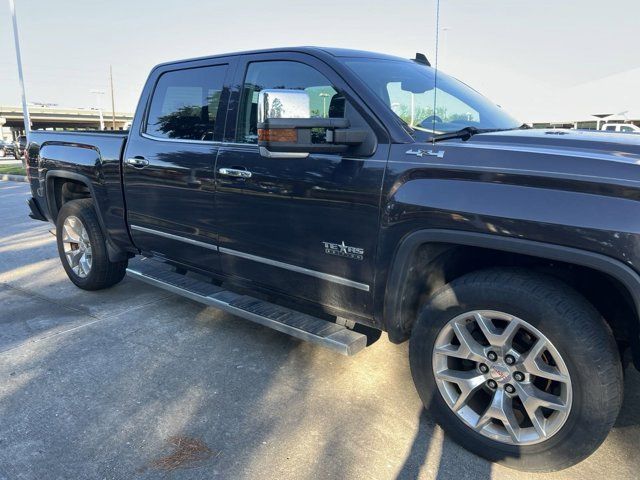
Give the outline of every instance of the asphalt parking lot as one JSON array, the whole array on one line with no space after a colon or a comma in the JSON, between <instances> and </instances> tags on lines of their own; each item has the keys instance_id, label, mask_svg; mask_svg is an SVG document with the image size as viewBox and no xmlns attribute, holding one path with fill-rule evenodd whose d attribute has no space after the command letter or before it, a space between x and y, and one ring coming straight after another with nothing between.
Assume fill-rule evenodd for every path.
<instances>
[{"instance_id":1,"label":"asphalt parking lot","mask_svg":"<svg viewBox=\"0 0 640 480\"><path fill-rule=\"evenodd\" d=\"M128 279L106 292L84 292L69 283L58 261L54 238L48 232L51 226L27 218L27 184L0 181L0 479L95 479L314 478L544 479L637 478L640 462L637 450L640 440L640 374L627 370L625 403L615 428L601 448L582 464L557 474L529 475L492 465L451 443L423 410L410 378L406 345L395 346L383 338L372 347L350 359Z\"/></svg>"}]
</instances>

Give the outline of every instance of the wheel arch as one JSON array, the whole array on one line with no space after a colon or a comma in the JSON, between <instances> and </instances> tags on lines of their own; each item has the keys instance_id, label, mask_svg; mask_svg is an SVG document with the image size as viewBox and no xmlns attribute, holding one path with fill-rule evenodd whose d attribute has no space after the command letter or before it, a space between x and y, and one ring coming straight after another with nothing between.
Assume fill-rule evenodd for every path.
<instances>
[{"instance_id":1,"label":"wheel arch","mask_svg":"<svg viewBox=\"0 0 640 480\"><path fill-rule=\"evenodd\" d=\"M57 219L65 199L60 198L60 180L70 183L83 185L89 192L89 197L95 199L95 193L90 180L86 177L78 173L61 170L51 170L47 172L45 181L46 185L45 191L46 193L47 208L53 222ZM104 229L104 224L100 212L96 210L96 214L100 223L100 227ZM66 200L75 200L75 198Z\"/></svg>"},{"instance_id":2,"label":"wheel arch","mask_svg":"<svg viewBox=\"0 0 640 480\"><path fill-rule=\"evenodd\" d=\"M55 222L59 212L64 202L58 197L60 193L56 187L56 182L63 180L83 185L88 190L90 198L96 198L93 186L91 182L86 176L73 172L58 170L51 170L46 173L45 183L46 181L46 189L45 187L47 208L53 222ZM101 228L105 228L100 212L96 208L96 214L99 220Z\"/></svg>"},{"instance_id":3,"label":"wheel arch","mask_svg":"<svg viewBox=\"0 0 640 480\"><path fill-rule=\"evenodd\" d=\"M64 170L51 170L46 173L45 181L46 185L45 189L47 209L51 218L52 222L56 223L59 212L64 202L58 198L59 190L56 186L56 182L60 180L67 180L84 186L88 191L89 196L77 197L80 198L91 198L94 203L94 209L101 229L105 235L107 246L107 251L110 261L114 262L123 260L130 257L128 253L116 247L111 240L100 208L98 208L97 202L99 198L96 194L94 186L90 179L84 175L75 172L71 172ZM69 200L74 200L78 198L73 198Z\"/></svg>"},{"instance_id":4,"label":"wheel arch","mask_svg":"<svg viewBox=\"0 0 640 480\"><path fill-rule=\"evenodd\" d=\"M593 252L557 245L528 240L464 231L427 229L413 232L403 238L396 249L384 292L383 321L391 341L398 343L408 339L415 318L407 318L408 302L420 303L420 293L410 280L420 262L427 265L427 283L432 283L434 288L447 282L437 264L449 261L454 263L452 276L456 277L456 270L466 273L464 265L455 265L456 252L462 248L473 248L536 259L549 262L558 262L564 265L571 265L595 272L614 280L623 290L622 295L627 295L633 311L633 319L624 325L630 331L628 341L636 368L640 369L640 325L639 321L640 303L640 276L633 269L621 262L610 257ZM428 289L428 285L423 284L419 288ZM428 258L420 259L420 254Z\"/></svg>"}]
</instances>

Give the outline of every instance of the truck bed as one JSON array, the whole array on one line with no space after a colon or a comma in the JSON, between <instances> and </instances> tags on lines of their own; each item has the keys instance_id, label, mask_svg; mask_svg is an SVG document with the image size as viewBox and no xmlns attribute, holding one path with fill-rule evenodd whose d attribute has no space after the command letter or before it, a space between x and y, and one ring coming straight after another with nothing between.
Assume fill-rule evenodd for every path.
<instances>
[{"instance_id":1,"label":"truck bed","mask_svg":"<svg viewBox=\"0 0 640 480\"><path fill-rule=\"evenodd\" d=\"M27 162L27 171L35 201L42 215L52 222L56 218L59 202L60 191L56 184L61 178L79 182L88 188L96 204L96 209L101 225L110 231L113 250L124 249L131 245L126 225L122 180L122 170L121 159L128 136L128 131L65 131L61 132L37 130L29 134L29 154Z\"/></svg>"}]
</instances>

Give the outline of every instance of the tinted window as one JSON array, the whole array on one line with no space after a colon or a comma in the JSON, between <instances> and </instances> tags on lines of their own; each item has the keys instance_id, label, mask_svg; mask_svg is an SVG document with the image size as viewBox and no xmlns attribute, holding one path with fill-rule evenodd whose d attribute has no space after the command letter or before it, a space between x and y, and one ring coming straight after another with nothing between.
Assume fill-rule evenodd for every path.
<instances>
[{"instance_id":1,"label":"tinted window","mask_svg":"<svg viewBox=\"0 0 640 480\"><path fill-rule=\"evenodd\" d=\"M609 131L614 131L616 130L616 126L614 125L608 125L610 126L606 126L606 130Z\"/></svg>"},{"instance_id":2,"label":"tinted window","mask_svg":"<svg viewBox=\"0 0 640 480\"><path fill-rule=\"evenodd\" d=\"M227 65L206 67L167 72L161 75L156 85L150 108L145 132L155 137L179 139L202 140L213 140L216 119L218 112L225 74Z\"/></svg>"},{"instance_id":3,"label":"tinted window","mask_svg":"<svg viewBox=\"0 0 640 480\"><path fill-rule=\"evenodd\" d=\"M438 73L436 89L435 69L411 61L359 58L347 58L343 60L393 112L416 132L430 134L456 131L469 126L481 129L514 129L522 124L499 107L465 84L441 72Z\"/></svg>"},{"instance_id":4,"label":"tinted window","mask_svg":"<svg viewBox=\"0 0 640 480\"><path fill-rule=\"evenodd\" d=\"M634 130L630 127L626 126L621 126L620 129L621 132L631 132Z\"/></svg>"},{"instance_id":5,"label":"tinted window","mask_svg":"<svg viewBox=\"0 0 640 480\"><path fill-rule=\"evenodd\" d=\"M425 122L429 124L433 120L454 123L458 121L480 123L480 117L479 112L465 102L443 90L435 88L426 93L416 94L403 90L401 82L389 82L386 87L390 105L395 114L412 127L422 127ZM437 100L437 107L435 117L433 113L434 96Z\"/></svg>"},{"instance_id":6,"label":"tinted window","mask_svg":"<svg viewBox=\"0 0 640 480\"><path fill-rule=\"evenodd\" d=\"M315 69L302 63L289 61L250 62L245 78L238 121L237 136L236 141L243 143L257 143L257 115L258 93L264 89L294 89L305 90L310 96L311 117L344 117L344 97L338 94L327 78Z\"/></svg>"}]
</instances>

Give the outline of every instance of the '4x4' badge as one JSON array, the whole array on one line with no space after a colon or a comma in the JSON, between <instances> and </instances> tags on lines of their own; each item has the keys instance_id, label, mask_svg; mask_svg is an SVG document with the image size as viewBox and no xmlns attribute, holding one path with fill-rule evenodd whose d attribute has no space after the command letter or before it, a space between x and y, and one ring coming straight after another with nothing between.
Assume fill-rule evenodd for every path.
<instances>
[{"instance_id":1,"label":"'4x4' badge","mask_svg":"<svg viewBox=\"0 0 640 480\"><path fill-rule=\"evenodd\" d=\"M323 241L324 249L326 254L338 256L362 261L365 253L363 248L349 246L343 241L340 243L336 243Z\"/></svg>"},{"instance_id":2,"label":"'4x4' badge","mask_svg":"<svg viewBox=\"0 0 640 480\"><path fill-rule=\"evenodd\" d=\"M411 155L414 155L418 157L431 156L435 156L439 158L443 158L445 153L444 151L440 150L437 151L421 149L415 150L410 149L404 153Z\"/></svg>"}]
</instances>

